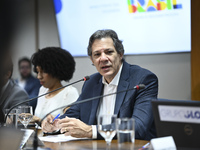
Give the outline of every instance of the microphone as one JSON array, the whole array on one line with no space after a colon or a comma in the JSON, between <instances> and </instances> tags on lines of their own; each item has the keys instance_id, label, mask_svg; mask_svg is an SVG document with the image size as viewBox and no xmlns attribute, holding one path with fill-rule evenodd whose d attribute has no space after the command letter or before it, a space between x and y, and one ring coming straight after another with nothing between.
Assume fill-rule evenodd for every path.
<instances>
[{"instance_id":1,"label":"microphone","mask_svg":"<svg viewBox=\"0 0 200 150\"><path fill-rule=\"evenodd\" d=\"M90 79L90 77L88 76L86 76L81 79L72 83L66 85L58 88L54 90L43 94L33 98L26 100L22 102L18 103L10 108L5 117L4 122L5 124L8 116L8 114L12 111L10 110L14 110L12 109L20 105L31 101L38 98L46 95L54 92L66 87L72 85L81 81L86 81Z\"/></svg>"},{"instance_id":2,"label":"microphone","mask_svg":"<svg viewBox=\"0 0 200 150\"><path fill-rule=\"evenodd\" d=\"M51 111L42 118L39 125L41 125L41 122L50 114L55 111L63 108L70 107L74 105L83 103L91 101L97 99L105 97L112 95L121 93L132 90L137 89L135 90L140 90L145 88L145 85L144 84L140 84L135 86L132 88L128 88L130 89L123 90L116 92L111 93L104 95L102 95L86 99L80 101L76 101L70 104L63 106L62 106Z\"/></svg>"},{"instance_id":3,"label":"microphone","mask_svg":"<svg viewBox=\"0 0 200 150\"><path fill-rule=\"evenodd\" d=\"M136 89L136 90L140 90L145 88L145 85L144 84L140 84L135 86L132 88L128 88L130 89L123 90L116 92L111 93L104 95L102 95L86 99L80 101L76 101L70 104L63 106L62 106L51 111L44 116L38 124L39 124L40 127L42 122L49 114L50 114L55 111L63 108L70 107L74 105L75 105L91 101L97 99L98 99L112 95L121 93ZM37 137L38 128L36 128L34 139L34 149L37 149L38 144Z\"/></svg>"},{"instance_id":4,"label":"microphone","mask_svg":"<svg viewBox=\"0 0 200 150\"><path fill-rule=\"evenodd\" d=\"M140 85L136 85L134 88L138 90L146 88L145 87L145 85L143 84L138 84Z\"/></svg>"}]
</instances>

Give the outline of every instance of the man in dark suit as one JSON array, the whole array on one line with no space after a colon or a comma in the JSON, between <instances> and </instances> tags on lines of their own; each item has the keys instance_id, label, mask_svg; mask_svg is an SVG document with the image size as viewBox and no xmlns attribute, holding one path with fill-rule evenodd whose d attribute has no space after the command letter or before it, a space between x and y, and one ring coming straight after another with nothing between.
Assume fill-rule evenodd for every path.
<instances>
[{"instance_id":1,"label":"man in dark suit","mask_svg":"<svg viewBox=\"0 0 200 150\"><path fill-rule=\"evenodd\" d=\"M26 93L27 92L29 96L29 98L33 98L38 96L39 90L41 85L38 79L34 77L31 73L31 70L32 68L30 59L26 57L21 58L18 62L18 64L19 72L21 77L18 81L17 79L16 81L19 85L20 86L25 89ZM33 107L33 111L34 111L37 103L37 99L30 101L30 105Z\"/></svg>"},{"instance_id":2,"label":"man in dark suit","mask_svg":"<svg viewBox=\"0 0 200 150\"><path fill-rule=\"evenodd\" d=\"M13 71L13 64L10 56L8 53L6 58L7 58L4 62L5 65L4 68L3 76L4 74L3 82L3 86L0 92L0 109L4 111L6 109L10 109L12 106L24 101L28 99L28 95L24 89L20 87L19 86L13 79L11 79Z\"/></svg>"},{"instance_id":3,"label":"man in dark suit","mask_svg":"<svg viewBox=\"0 0 200 150\"><path fill-rule=\"evenodd\" d=\"M12 0L0 0L0 16L1 20L0 27L0 92L3 87L4 83L4 74L5 64L4 62L7 58L7 53L11 52L10 46L12 42L11 43L14 32L15 22L15 18L17 18L18 17L13 17L13 15L16 10L15 4L14 6ZM0 126L1 128L1 123L5 122L4 121L4 114L2 109L0 109Z\"/></svg>"},{"instance_id":4,"label":"man in dark suit","mask_svg":"<svg viewBox=\"0 0 200 150\"><path fill-rule=\"evenodd\" d=\"M124 117L135 118L135 138L138 139L150 140L156 136L151 104L151 100L157 99L158 89L158 80L155 74L136 65L131 65L126 62L123 58L124 50L122 43L118 38L117 34L112 30L97 30L90 38L88 49L88 54L91 60L96 68L98 73L91 75L90 80L84 83L81 94L78 100L79 101L101 95L102 94L112 93L118 91L125 90L132 88L136 85L140 84L144 84L146 85L145 89L137 91L136 90L132 90L107 97L100 99L94 100L83 104L75 105L68 109L64 115L52 125L48 123L52 122L53 116L49 116L46 121L43 122L42 127L44 132L51 132L59 128L61 133L65 132L66 135L70 135L76 137L103 138L97 132L96 126L97 122L97 117L102 114L116 114L120 118Z\"/></svg>"}]
</instances>

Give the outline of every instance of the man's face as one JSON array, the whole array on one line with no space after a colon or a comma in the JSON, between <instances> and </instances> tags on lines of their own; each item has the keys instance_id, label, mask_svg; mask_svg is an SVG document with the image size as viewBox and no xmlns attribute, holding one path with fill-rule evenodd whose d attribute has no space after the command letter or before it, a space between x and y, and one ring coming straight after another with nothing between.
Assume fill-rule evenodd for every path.
<instances>
[{"instance_id":1,"label":"man's face","mask_svg":"<svg viewBox=\"0 0 200 150\"><path fill-rule=\"evenodd\" d=\"M30 76L31 72L31 68L29 63L25 61L23 61L20 63L19 70L20 74L23 79L25 79Z\"/></svg>"},{"instance_id":2,"label":"man's face","mask_svg":"<svg viewBox=\"0 0 200 150\"><path fill-rule=\"evenodd\" d=\"M104 77L109 84L115 76L117 74L122 63L121 62L123 55L124 54L118 54L113 44L113 40L110 38L104 38L100 39L96 39L93 44L92 47L92 53L91 60L98 71Z\"/></svg>"}]
</instances>

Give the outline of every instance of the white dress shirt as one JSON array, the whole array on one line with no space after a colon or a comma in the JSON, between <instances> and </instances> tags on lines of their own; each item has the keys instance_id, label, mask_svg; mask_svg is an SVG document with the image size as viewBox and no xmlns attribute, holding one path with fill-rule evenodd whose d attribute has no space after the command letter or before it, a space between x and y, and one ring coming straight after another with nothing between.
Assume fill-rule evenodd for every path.
<instances>
[{"instance_id":1,"label":"white dress shirt","mask_svg":"<svg viewBox=\"0 0 200 150\"><path fill-rule=\"evenodd\" d=\"M20 79L18 81L18 85L24 89L26 84L26 80Z\"/></svg>"},{"instance_id":2,"label":"white dress shirt","mask_svg":"<svg viewBox=\"0 0 200 150\"><path fill-rule=\"evenodd\" d=\"M113 115L114 113L116 97L116 94L115 94L108 96L104 97L101 99L99 107L97 113L97 117L96 115L97 119L100 115ZM124 64L122 64L118 72L111 82L108 84L105 79L106 78L102 77L102 82L104 85L103 95L104 95L116 92L117 90L118 85L121 73L121 72L123 65ZM92 138L94 139L97 138L97 129L95 125L92 125L92 130L93 134Z\"/></svg>"}]
</instances>

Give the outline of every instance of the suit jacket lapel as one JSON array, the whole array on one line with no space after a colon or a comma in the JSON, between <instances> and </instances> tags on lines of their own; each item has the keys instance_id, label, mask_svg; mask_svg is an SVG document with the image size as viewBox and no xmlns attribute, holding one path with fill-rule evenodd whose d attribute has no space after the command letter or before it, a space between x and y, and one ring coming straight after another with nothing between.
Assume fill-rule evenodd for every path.
<instances>
[{"instance_id":1,"label":"suit jacket lapel","mask_svg":"<svg viewBox=\"0 0 200 150\"><path fill-rule=\"evenodd\" d=\"M2 107L3 108L6 102L5 102L8 97L9 95L10 97L10 91L13 91L11 90L14 86L14 85L12 81L13 80L10 80L8 85L4 91L5 92L1 93L0 102L1 100L0 104Z\"/></svg>"},{"instance_id":2,"label":"suit jacket lapel","mask_svg":"<svg viewBox=\"0 0 200 150\"><path fill-rule=\"evenodd\" d=\"M121 75L120 77L118 86L117 91L118 93L118 91L127 90L129 86L129 82L127 80L129 77L129 65L124 61L122 70ZM114 114L118 115L119 111L124 100L127 92L123 92L118 94L117 93L116 98L115 107Z\"/></svg>"},{"instance_id":3,"label":"suit jacket lapel","mask_svg":"<svg viewBox=\"0 0 200 150\"><path fill-rule=\"evenodd\" d=\"M98 100L93 100L92 103L92 109L90 115L89 124L95 124L97 123L96 116L96 115L98 108L100 100L101 99L96 99ZM102 79L100 79L98 84L94 86L92 93L93 91L93 97L100 96L102 93L103 86L102 81Z\"/></svg>"}]
</instances>

